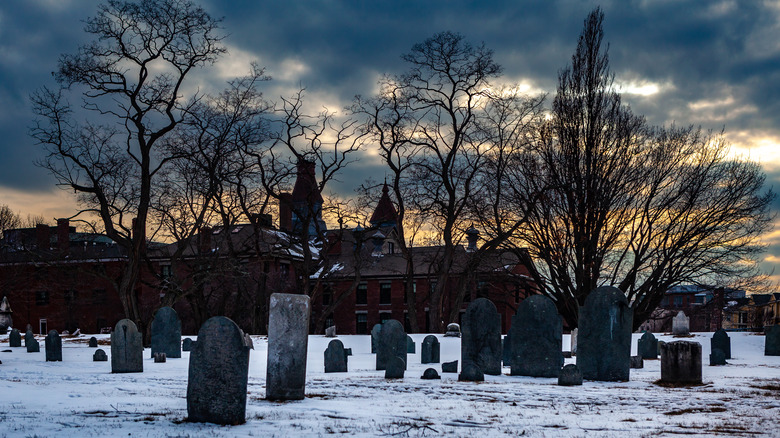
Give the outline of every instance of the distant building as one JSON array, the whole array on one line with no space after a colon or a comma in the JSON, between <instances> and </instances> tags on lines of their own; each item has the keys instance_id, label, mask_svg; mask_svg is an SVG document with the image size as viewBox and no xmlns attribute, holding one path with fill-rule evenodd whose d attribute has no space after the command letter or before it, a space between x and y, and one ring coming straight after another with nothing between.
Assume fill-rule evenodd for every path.
<instances>
[{"instance_id":1,"label":"distant building","mask_svg":"<svg viewBox=\"0 0 780 438\"><path fill-rule=\"evenodd\" d=\"M672 324L672 319L679 311L683 311L690 320L690 329L694 332L709 332L724 327L724 313L727 302L745 299L746 294L744 290L727 289L701 285L678 285L667 290L659 306L653 313L650 318L640 326L640 330L646 330L654 332L671 332Z\"/></svg>"}]
</instances>

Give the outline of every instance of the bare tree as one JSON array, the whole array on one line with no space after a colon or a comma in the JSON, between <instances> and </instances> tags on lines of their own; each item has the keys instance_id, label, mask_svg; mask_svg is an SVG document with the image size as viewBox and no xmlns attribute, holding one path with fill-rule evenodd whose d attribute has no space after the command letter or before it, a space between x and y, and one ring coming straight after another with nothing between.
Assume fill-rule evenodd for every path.
<instances>
[{"instance_id":1,"label":"bare tree","mask_svg":"<svg viewBox=\"0 0 780 438\"><path fill-rule=\"evenodd\" d=\"M17 213L12 210L8 205L2 204L4 205L0 205L0 238L4 237L3 236L3 231L9 229L17 228L23 223L21 216Z\"/></svg>"},{"instance_id":2,"label":"bare tree","mask_svg":"<svg viewBox=\"0 0 780 438\"><path fill-rule=\"evenodd\" d=\"M543 129L541 141L518 164L523 173L517 177L518 196L541 196L544 202L523 204L532 206L522 239L537 262L536 281L555 302L570 327L577 326L578 309L592 289L604 284L613 285L624 291L635 309L634 325L638 327L656 309L668 287L683 283L725 284L732 279L756 274L756 257L762 249L757 237L767 230L771 219L767 211L773 194L762 190L764 176L757 164L731 157L722 135L707 134L692 128L649 129L643 118L630 113L615 90L606 49L603 45L603 14L598 8L588 16L571 65L560 72L558 91L553 103L552 118Z\"/></svg>"},{"instance_id":3,"label":"bare tree","mask_svg":"<svg viewBox=\"0 0 780 438\"><path fill-rule=\"evenodd\" d=\"M76 191L81 208L77 215L96 215L108 236L126 251L128 259L119 283L118 291L126 316L141 324L136 288L146 242L147 224L155 195L155 181L170 162L178 157L167 154L168 150L162 147L198 101L198 97L185 98L187 77L196 69L213 63L225 51L220 42L219 22L188 0L142 0L138 3L110 0L99 7L96 15L86 20L85 31L94 36L93 42L80 48L77 53L61 55L54 77L62 87L59 91L44 88L31 97L38 120L31 133L49 152L41 164L57 177L59 185ZM80 94L83 103L80 109L71 107L65 98L71 94Z\"/></svg>"}]
</instances>

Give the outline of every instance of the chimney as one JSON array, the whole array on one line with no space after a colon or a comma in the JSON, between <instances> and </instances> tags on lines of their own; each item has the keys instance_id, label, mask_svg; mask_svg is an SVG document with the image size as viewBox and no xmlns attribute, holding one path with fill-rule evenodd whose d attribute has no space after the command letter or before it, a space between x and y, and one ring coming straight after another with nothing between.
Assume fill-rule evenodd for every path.
<instances>
[{"instance_id":1,"label":"chimney","mask_svg":"<svg viewBox=\"0 0 780 438\"><path fill-rule=\"evenodd\" d=\"M289 193L281 193L279 199L279 228L284 231L292 231L292 195Z\"/></svg>"},{"instance_id":2,"label":"chimney","mask_svg":"<svg viewBox=\"0 0 780 438\"><path fill-rule=\"evenodd\" d=\"M37 248L40 250L50 250L50 226L43 224L36 224L36 232Z\"/></svg>"},{"instance_id":3,"label":"chimney","mask_svg":"<svg viewBox=\"0 0 780 438\"><path fill-rule=\"evenodd\" d=\"M209 226L201 227L200 232L198 236L198 249L199 253L203 254L207 253L211 251L211 240L212 230Z\"/></svg>"},{"instance_id":4,"label":"chimney","mask_svg":"<svg viewBox=\"0 0 780 438\"><path fill-rule=\"evenodd\" d=\"M60 252L66 254L69 250L70 243L69 236L70 232L69 221L67 218L61 218L57 220L57 242L58 248Z\"/></svg>"},{"instance_id":5,"label":"chimney","mask_svg":"<svg viewBox=\"0 0 780 438\"><path fill-rule=\"evenodd\" d=\"M468 243L467 252L473 252L477 250L477 243L480 234L479 231L474 228L472 224L466 231L466 238Z\"/></svg>"}]
</instances>

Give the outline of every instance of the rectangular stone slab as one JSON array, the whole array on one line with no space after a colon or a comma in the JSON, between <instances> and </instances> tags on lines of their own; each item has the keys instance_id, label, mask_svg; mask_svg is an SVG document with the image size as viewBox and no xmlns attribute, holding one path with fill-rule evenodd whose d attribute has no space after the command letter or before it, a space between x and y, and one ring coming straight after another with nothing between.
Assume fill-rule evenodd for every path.
<instances>
[{"instance_id":1,"label":"rectangular stone slab","mask_svg":"<svg viewBox=\"0 0 780 438\"><path fill-rule=\"evenodd\" d=\"M300 400L304 398L308 336L308 325L310 317L310 308L309 297L305 295L289 294L272 294L270 299L269 316L268 347L268 354L266 388L266 400Z\"/></svg>"}]
</instances>

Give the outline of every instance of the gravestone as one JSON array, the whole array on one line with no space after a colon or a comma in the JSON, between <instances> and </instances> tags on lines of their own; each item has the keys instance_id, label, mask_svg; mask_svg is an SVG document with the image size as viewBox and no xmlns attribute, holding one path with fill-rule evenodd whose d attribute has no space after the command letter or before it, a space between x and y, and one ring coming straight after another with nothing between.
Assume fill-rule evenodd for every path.
<instances>
[{"instance_id":1,"label":"gravestone","mask_svg":"<svg viewBox=\"0 0 780 438\"><path fill-rule=\"evenodd\" d=\"M90 338L88 342L88 347L92 348L96 348L98 345L97 339L94 336Z\"/></svg>"},{"instance_id":2,"label":"gravestone","mask_svg":"<svg viewBox=\"0 0 780 438\"><path fill-rule=\"evenodd\" d=\"M441 379L441 378L437 371L433 368L427 368L424 372L420 379L423 379L428 380Z\"/></svg>"},{"instance_id":3,"label":"gravestone","mask_svg":"<svg viewBox=\"0 0 780 438\"><path fill-rule=\"evenodd\" d=\"M12 314L13 312L8 301L7 297L4 296L0 305L0 334L5 334L9 328L12 328L13 324Z\"/></svg>"},{"instance_id":4,"label":"gravestone","mask_svg":"<svg viewBox=\"0 0 780 438\"><path fill-rule=\"evenodd\" d=\"M62 341L60 336L56 330L50 330L48 334L45 339L45 361L62 361Z\"/></svg>"},{"instance_id":5,"label":"gravestone","mask_svg":"<svg viewBox=\"0 0 780 438\"><path fill-rule=\"evenodd\" d=\"M268 352L266 388L266 400L303 400L305 393L307 352L310 312L310 299L307 295L275 293L271 295L269 311Z\"/></svg>"},{"instance_id":6,"label":"gravestone","mask_svg":"<svg viewBox=\"0 0 780 438\"><path fill-rule=\"evenodd\" d=\"M226 425L241 424L245 422L249 360L249 350L242 331L231 319L221 316L217 316L209 319L202 325L198 333L197 342L193 343L189 361L187 389L187 401L188 421L197 422L205 422Z\"/></svg>"},{"instance_id":7,"label":"gravestone","mask_svg":"<svg viewBox=\"0 0 780 438\"><path fill-rule=\"evenodd\" d=\"M658 340L657 343L658 347L657 352L658 355L660 355L661 349L663 344L665 344L665 341Z\"/></svg>"},{"instance_id":8,"label":"gravestone","mask_svg":"<svg viewBox=\"0 0 780 438\"><path fill-rule=\"evenodd\" d=\"M392 379L403 378L406 365L404 359L398 356L393 356L387 360L387 363L385 371L385 379Z\"/></svg>"},{"instance_id":9,"label":"gravestone","mask_svg":"<svg viewBox=\"0 0 780 438\"><path fill-rule=\"evenodd\" d=\"M379 335L382 329L382 324L375 324L372 329L371 332L371 353L373 354L377 353L377 344L379 337Z\"/></svg>"},{"instance_id":10,"label":"gravestone","mask_svg":"<svg viewBox=\"0 0 780 438\"><path fill-rule=\"evenodd\" d=\"M444 335L446 337L460 337L461 333L459 324L455 323L451 323L447 325L446 331Z\"/></svg>"},{"instance_id":11,"label":"gravestone","mask_svg":"<svg viewBox=\"0 0 780 438\"><path fill-rule=\"evenodd\" d=\"M353 354L352 352L352 348L344 348L345 356L352 356Z\"/></svg>"},{"instance_id":12,"label":"gravestone","mask_svg":"<svg viewBox=\"0 0 780 438\"><path fill-rule=\"evenodd\" d=\"M665 383L686 385L689 384L702 384L702 351L701 344L689 341L676 341L665 343L661 348L661 382Z\"/></svg>"},{"instance_id":13,"label":"gravestone","mask_svg":"<svg viewBox=\"0 0 780 438\"><path fill-rule=\"evenodd\" d=\"M325 373L340 372L348 372L347 366L348 368L347 356L344 350L343 342L334 339L330 341L324 353L324 365Z\"/></svg>"},{"instance_id":14,"label":"gravestone","mask_svg":"<svg viewBox=\"0 0 780 438\"><path fill-rule=\"evenodd\" d=\"M151 326L151 350L152 358L157 353L165 353L167 358L181 358L181 322L176 312L172 307L160 307L155 313Z\"/></svg>"},{"instance_id":15,"label":"gravestone","mask_svg":"<svg viewBox=\"0 0 780 438\"><path fill-rule=\"evenodd\" d=\"M403 329L403 325L397 320L388 320L382 326L377 341L376 370L385 370L390 359L394 357L400 357L406 364L407 358L407 336Z\"/></svg>"},{"instance_id":16,"label":"gravestone","mask_svg":"<svg viewBox=\"0 0 780 438\"><path fill-rule=\"evenodd\" d=\"M415 354L416 352L416 346L412 338L408 335L407 334L406 344L406 348L407 354Z\"/></svg>"},{"instance_id":17,"label":"gravestone","mask_svg":"<svg viewBox=\"0 0 780 438\"><path fill-rule=\"evenodd\" d=\"M166 353L162 352L158 352L153 354L154 363L165 363L167 359Z\"/></svg>"},{"instance_id":18,"label":"gravestone","mask_svg":"<svg viewBox=\"0 0 780 438\"><path fill-rule=\"evenodd\" d=\"M458 377L458 381L470 381L477 382L484 381L484 373L480 367L474 362L470 362L467 364L464 362L461 372Z\"/></svg>"},{"instance_id":19,"label":"gravestone","mask_svg":"<svg viewBox=\"0 0 780 438\"><path fill-rule=\"evenodd\" d=\"M445 362L441 364L442 369L442 373L457 373L458 371L458 360L454 360L456 361L449 362Z\"/></svg>"},{"instance_id":20,"label":"gravestone","mask_svg":"<svg viewBox=\"0 0 780 438\"><path fill-rule=\"evenodd\" d=\"M731 348L730 339L726 331L721 328L714 333L711 339L711 350L719 349L722 350L725 356L725 359L731 359Z\"/></svg>"},{"instance_id":21,"label":"gravestone","mask_svg":"<svg viewBox=\"0 0 780 438\"><path fill-rule=\"evenodd\" d=\"M245 334L244 337L245 343L249 349L253 350L254 348L253 340L249 334Z\"/></svg>"},{"instance_id":22,"label":"gravestone","mask_svg":"<svg viewBox=\"0 0 780 438\"><path fill-rule=\"evenodd\" d=\"M643 359L641 355L637 355L635 356L631 356L630 361L630 368L635 369L642 369L643 367Z\"/></svg>"},{"instance_id":23,"label":"gravestone","mask_svg":"<svg viewBox=\"0 0 780 438\"><path fill-rule=\"evenodd\" d=\"M709 357L710 361L710 366L718 366L727 364L725 352L719 348L712 349Z\"/></svg>"},{"instance_id":24,"label":"gravestone","mask_svg":"<svg viewBox=\"0 0 780 438\"><path fill-rule=\"evenodd\" d=\"M31 353L40 352L40 346L38 341L33 337L31 339L27 339L25 343L26 347L28 353Z\"/></svg>"},{"instance_id":25,"label":"gravestone","mask_svg":"<svg viewBox=\"0 0 780 438\"><path fill-rule=\"evenodd\" d=\"M421 345L421 364L440 363L440 343L435 335L427 335L424 339Z\"/></svg>"},{"instance_id":26,"label":"gravestone","mask_svg":"<svg viewBox=\"0 0 780 438\"><path fill-rule=\"evenodd\" d=\"M111 335L111 357L112 373L126 373L143 372L143 351L142 336L138 331L135 323L128 319L123 319L117 323Z\"/></svg>"},{"instance_id":27,"label":"gravestone","mask_svg":"<svg viewBox=\"0 0 780 438\"><path fill-rule=\"evenodd\" d=\"M15 329L12 329L9 335L9 346L12 347L21 347L21 335L19 331L19 330Z\"/></svg>"},{"instance_id":28,"label":"gravestone","mask_svg":"<svg viewBox=\"0 0 780 438\"><path fill-rule=\"evenodd\" d=\"M185 338L182 343L182 351L186 351L188 352L192 350L193 345L193 341L189 338Z\"/></svg>"},{"instance_id":29,"label":"gravestone","mask_svg":"<svg viewBox=\"0 0 780 438\"><path fill-rule=\"evenodd\" d=\"M558 378L558 386L575 386L582 385L583 381L583 376L576 364L567 364L560 370Z\"/></svg>"},{"instance_id":30,"label":"gravestone","mask_svg":"<svg viewBox=\"0 0 780 438\"><path fill-rule=\"evenodd\" d=\"M683 311L679 311L677 315L673 318L672 325L672 334L675 336L690 336L689 316L688 318Z\"/></svg>"},{"instance_id":31,"label":"gravestone","mask_svg":"<svg viewBox=\"0 0 780 438\"><path fill-rule=\"evenodd\" d=\"M332 338L337 336L336 333L336 325L328 327L325 330L325 337L327 337Z\"/></svg>"},{"instance_id":32,"label":"gravestone","mask_svg":"<svg viewBox=\"0 0 780 438\"><path fill-rule=\"evenodd\" d=\"M104 350L100 349L98 349L94 352L93 357L93 361L97 362L98 361L107 361L108 359L107 355Z\"/></svg>"},{"instance_id":33,"label":"gravestone","mask_svg":"<svg viewBox=\"0 0 780 438\"><path fill-rule=\"evenodd\" d=\"M25 346L30 342L35 340L35 337L32 330L31 326L28 324L25 335Z\"/></svg>"},{"instance_id":34,"label":"gravestone","mask_svg":"<svg viewBox=\"0 0 780 438\"><path fill-rule=\"evenodd\" d=\"M589 294L580 310L578 340L577 365L582 373L584 379L600 381L629 381L632 332L633 310L628 304L626 297L619 289L609 286L604 286L596 289Z\"/></svg>"},{"instance_id":35,"label":"gravestone","mask_svg":"<svg viewBox=\"0 0 780 438\"><path fill-rule=\"evenodd\" d=\"M512 355L511 352L511 327L509 332L502 340L502 364L504 367L511 366Z\"/></svg>"},{"instance_id":36,"label":"gravestone","mask_svg":"<svg viewBox=\"0 0 780 438\"><path fill-rule=\"evenodd\" d=\"M773 325L765 328L765 356L780 356L780 325Z\"/></svg>"},{"instance_id":37,"label":"gravestone","mask_svg":"<svg viewBox=\"0 0 780 438\"><path fill-rule=\"evenodd\" d=\"M511 344L510 349L512 353L511 362L511 375L516 376L547 377L557 377L564 362L562 351L562 321L552 300L544 295L532 295L521 302L512 320L510 331Z\"/></svg>"},{"instance_id":38,"label":"gravestone","mask_svg":"<svg viewBox=\"0 0 780 438\"><path fill-rule=\"evenodd\" d=\"M658 341L652 333L645 331L638 341L637 351L639 356L640 356L644 359L657 359L658 355Z\"/></svg>"},{"instance_id":39,"label":"gravestone","mask_svg":"<svg viewBox=\"0 0 780 438\"><path fill-rule=\"evenodd\" d=\"M576 356L577 354L577 350L578 344L577 346L578 338L578 328L576 328L571 331L570 338L570 351L572 356Z\"/></svg>"},{"instance_id":40,"label":"gravestone","mask_svg":"<svg viewBox=\"0 0 780 438\"><path fill-rule=\"evenodd\" d=\"M484 374L495 375L501 375L501 347L500 318L495 306L488 298L478 298L470 303L462 319L461 346L461 369L464 380L470 376L477 376L481 373L473 372L472 364Z\"/></svg>"}]
</instances>

